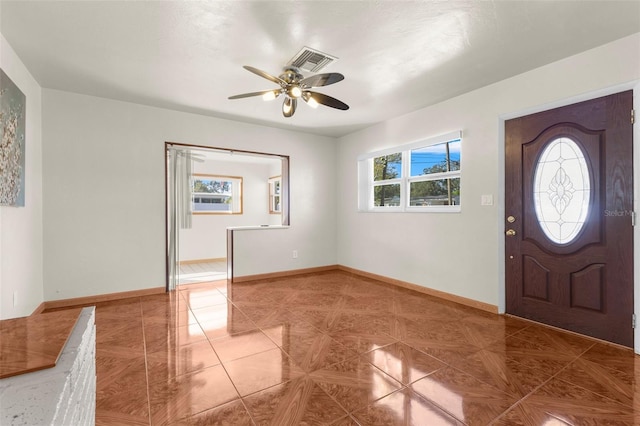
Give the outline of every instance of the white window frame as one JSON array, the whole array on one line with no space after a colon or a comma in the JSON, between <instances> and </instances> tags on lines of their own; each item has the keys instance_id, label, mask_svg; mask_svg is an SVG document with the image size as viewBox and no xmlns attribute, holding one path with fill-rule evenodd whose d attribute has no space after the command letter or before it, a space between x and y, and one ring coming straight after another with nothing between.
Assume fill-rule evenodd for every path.
<instances>
[{"instance_id":1,"label":"white window frame","mask_svg":"<svg viewBox=\"0 0 640 426\"><path fill-rule=\"evenodd\" d=\"M269 193L269 214L282 214L282 207L281 209L282 202L282 175L274 176L268 179Z\"/></svg>"},{"instance_id":2,"label":"white window frame","mask_svg":"<svg viewBox=\"0 0 640 426\"><path fill-rule=\"evenodd\" d=\"M193 173L191 177L191 207L193 215L243 215L243 177L239 176L235 176L217 175L201 173ZM230 210L196 210L195 198L197 198L199 193L193 191L194 185L196 180L219 181L227 181L232 182L231 189L231 203L229 203ZM208 195L208 193L204 193L204 195Z\"/></svg>"},{"instance_id":3,"label":"white window frame","mask_svg":"<svg viewBox=\"0 0 640 426\"><path fill-rule=\"evenodd\" d=\"M462 144L462 131L456 131L403 145L365 154L358 156L358 211L363 212L444 212L457 213L461 211L461 202L457 205L429 206L410 206L410 183L417 182L456 178L460 179L460 186L462 194L462 152L460 156L460 170L416 176L411 176L411 151L417 149L459 140ZM382 181L374 181L373 177L374 163L375 158L393 154L401 154L401 176L396 178ZM388 184L400 183L400 206L374 206L374 187Z\"/></svg>"}]
</instances>

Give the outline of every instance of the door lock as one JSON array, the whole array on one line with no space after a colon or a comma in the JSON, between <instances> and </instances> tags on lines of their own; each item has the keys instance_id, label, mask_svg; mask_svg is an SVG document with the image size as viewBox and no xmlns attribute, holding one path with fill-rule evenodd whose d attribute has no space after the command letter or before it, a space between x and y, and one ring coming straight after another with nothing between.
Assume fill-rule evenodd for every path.
<instances>
[{"instance_id":1,"label":"door lock","mask_svg":"<svg viewBox=\"0 0 640 426\"><path fill-rule=\"evenodd\" d=\"M512 229L508 229L505 234L508 236L514 236L516 235L516 231Z\"/></svg>"},{"instance_id":2,"label":"door lock","mask_svg":"<svg viewBox=\"0 0 640 426\"><path fill-rule=\"evenodd\" d=\"M514 223L516 220L517 219L513 216L508 216L507 218L507 222L512 223Z\"/></svg>"}]
</instances>

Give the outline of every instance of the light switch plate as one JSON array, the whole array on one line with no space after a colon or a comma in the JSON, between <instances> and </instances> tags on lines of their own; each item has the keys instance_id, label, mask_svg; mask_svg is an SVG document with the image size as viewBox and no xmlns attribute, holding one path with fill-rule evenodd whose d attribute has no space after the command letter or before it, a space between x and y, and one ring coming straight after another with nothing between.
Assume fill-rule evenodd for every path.
<instances>
[{"instance_id":1,"label":"light switch plate","mask_svg":"<svg viewBox=\"0 0 640 426\"><path fill-rule=\"evenodd\" d=\"M485 206L489 206L493 205L493 195L491 194L484 194L486 195L481 195L481 205Z\"/></svg>"}]
</instances>

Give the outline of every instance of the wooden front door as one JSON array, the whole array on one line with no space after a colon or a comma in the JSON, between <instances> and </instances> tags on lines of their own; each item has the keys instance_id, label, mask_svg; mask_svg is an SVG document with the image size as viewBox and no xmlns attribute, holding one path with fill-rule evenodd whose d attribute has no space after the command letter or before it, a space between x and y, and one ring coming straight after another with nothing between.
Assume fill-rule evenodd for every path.
<instances>
[{"instance_id":1,"label":"wooden front door","mask_svg":"<svg viewBox=\"0 0 640 426\"><path fill-rule=\"evenodd\" d=\"M632 92L629 91L507 121L505 125L506 147L505 245L506 263L506 309L508 313L627 346L633 347L633 219L632 156Z\"/></svg>"}]
</instances>

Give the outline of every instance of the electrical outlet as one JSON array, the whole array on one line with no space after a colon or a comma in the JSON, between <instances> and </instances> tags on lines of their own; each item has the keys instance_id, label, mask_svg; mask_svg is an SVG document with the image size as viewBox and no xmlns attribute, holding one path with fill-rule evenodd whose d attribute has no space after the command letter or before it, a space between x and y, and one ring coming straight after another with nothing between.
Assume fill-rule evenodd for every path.
<instances>
[{"instance_id":1,"label":"electrical outlet","mask_svg":"<svg viewBox=\"0 0 640 426\"><path fill-rule=\"evenodd\" d=\"M292 254L292 258L297 259L298 257L298 252L297 250L293 250Z\"/></svg>"}]
</instances>

